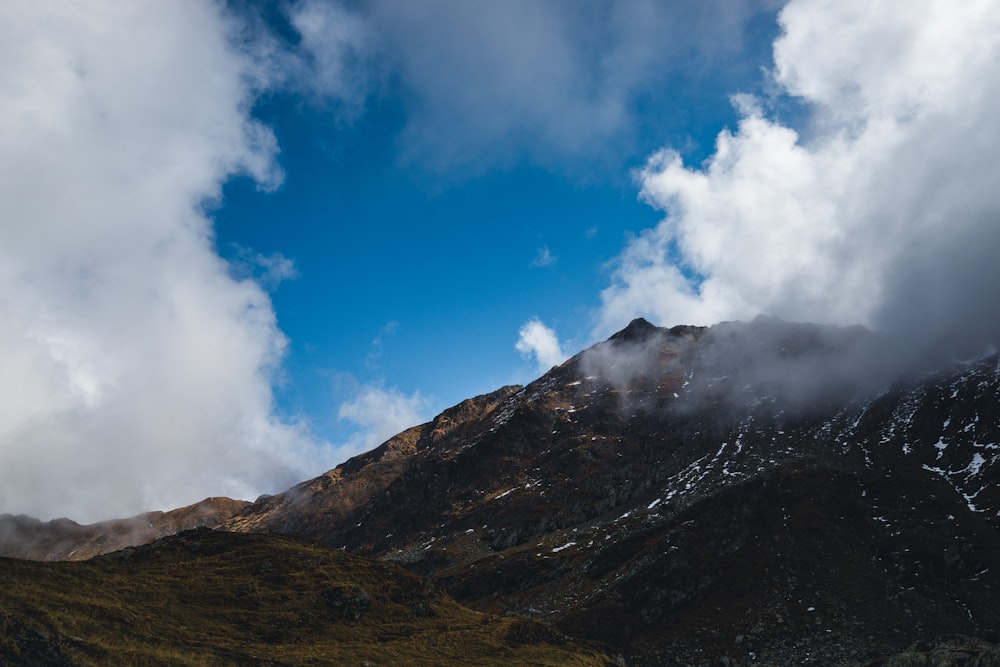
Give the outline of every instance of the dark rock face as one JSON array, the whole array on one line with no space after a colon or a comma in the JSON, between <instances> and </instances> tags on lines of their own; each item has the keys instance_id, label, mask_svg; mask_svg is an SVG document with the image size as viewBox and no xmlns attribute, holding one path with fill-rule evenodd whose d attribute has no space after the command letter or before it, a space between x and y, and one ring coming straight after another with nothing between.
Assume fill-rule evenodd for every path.
<instances>
[{"instance_id":1,"label":"dark rock face","mask_svg":"<svg viewBox=\"0 0 1000 667\"><path fill-rule=\"evenodd\" d=\"M250 508L227 524L235 530L293 531L325 544L399 563L438 582L457 599L483 611L530 615L569 635L604 642L624 654L630 664L851 664L875 664L919 641L954 634L997 640L1000 571L1000 366L995 356L933 375L887 384L877 362L877 340L862 329L837 329L769 320L666 330L639 319L619 334L570 360L533 383L474 399L319 478ZM332 508L332 497L352 498Z\"/></svg>"}]
</instances>

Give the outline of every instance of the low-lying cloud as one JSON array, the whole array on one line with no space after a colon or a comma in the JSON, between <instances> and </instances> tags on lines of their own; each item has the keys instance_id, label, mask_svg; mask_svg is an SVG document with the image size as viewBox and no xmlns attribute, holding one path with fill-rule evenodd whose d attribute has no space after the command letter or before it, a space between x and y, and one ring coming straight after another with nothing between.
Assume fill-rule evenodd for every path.
<instances>
[{"instance_id":1,"label":"low-lying cloud","mask_svg":"<svg viewBox=\"0 0 1000 667\"><path fill-rule=\"evenodd\" d=\"M670 411L679 414L691 410L701 415L709 414L716 425L752 412L760 415L799 417L820 411L823 415L841 408L845 403L874 395L897 377L898 368L886 353L886 340L862 327L839 327L790 322L761 316L749 322L724 322L708 327L679 326L672 329L658 328L642 321L631 324L626 330L584 351L580 357L581 371L587 377L599 378L615 389L624 410Z\"/></svg>"},{"instance_id":2,"label":"low-lying cloud","mask_svg":"<svg viewBox=\"0 0 1000 667\"><path fill-rule=\"evenodd\" d=\"M1000 264L994 257L1000 245L1000 191L996 186L995 156L1000 152L1000 68L1000 6L987 0L955 4L928 0L900 6L859 1L791 0L779 16L783 33L774 45L774 99L733 98L743 116L738 127L719 133L715 153L702 165L685 165L680 155L669 148L653 156L638 175L644 200L667 213L662 223L632 240L618 259L611 285L603 292L598 333L608 334L638 314L662 324L707 324L765 313L791 319L848 325L860 323L895 336L916 352L945 346L951 355L971 354L994 342L1000 332ZM787 108L789 98L800 108L803 122L787 123L775 109Z\"/></svg>"}]
</instances>

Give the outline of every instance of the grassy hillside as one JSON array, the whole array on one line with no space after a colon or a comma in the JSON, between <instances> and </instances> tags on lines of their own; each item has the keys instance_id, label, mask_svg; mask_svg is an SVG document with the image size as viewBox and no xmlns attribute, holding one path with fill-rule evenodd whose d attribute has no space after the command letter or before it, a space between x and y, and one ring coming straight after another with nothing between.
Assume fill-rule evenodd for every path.
<instances>
[{"instance_id":1,"label":"grassy hillside","mask_svg":"<svg viewBox=\"0 0 1000 667\"><path fill-rule=\"evenodd\" d=\"M394 565L359 558L289 538L264 535L242 535L199 530L88 561L45 563L0 559L0 664L21 665L371 665L609 665L609 661L595 649L581 646L535 622L522 619L482 615L462 607L432 585Z\"/></svg>"}]
</instances>

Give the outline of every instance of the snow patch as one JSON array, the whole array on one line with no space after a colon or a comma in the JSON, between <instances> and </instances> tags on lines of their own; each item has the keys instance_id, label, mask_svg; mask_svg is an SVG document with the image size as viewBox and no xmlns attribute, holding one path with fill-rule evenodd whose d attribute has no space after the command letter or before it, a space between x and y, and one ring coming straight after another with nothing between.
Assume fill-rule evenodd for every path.
<instances>
[{"instance_id":1,"label":"snow patch","mask_svg":"<svg viewBox=\"0 0 1000 667\"><path fill-rule=\"evenodd\" d=\"M948 448L949 444L945 442L940 438L939 441L933 446L938 450L937 459L938 461L942 458L944 451Z\"/></svg>"},{"instance_id":2,"label":"snow patch","mask_svg":"<svg viewBox=\"0 0 1000 667\"><path fill-rule=\"evenodd\" d=\"M985 458L978 452L974 454L972 461L969 464L966 469L972 476L979 475L981 471L982 467L985 463Z\"/></svg>"}]
</instances>

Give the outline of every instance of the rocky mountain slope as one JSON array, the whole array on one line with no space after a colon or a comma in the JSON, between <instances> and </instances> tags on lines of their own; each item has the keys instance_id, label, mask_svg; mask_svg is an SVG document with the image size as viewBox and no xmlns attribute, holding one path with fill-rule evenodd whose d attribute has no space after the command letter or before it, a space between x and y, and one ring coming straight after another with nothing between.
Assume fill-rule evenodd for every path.
<instances>
[{"instance_id":1,"label":"rocky mountain slope","mask_svg":"<svg viewBox=\"0 0 1000 667\"><path fill-rule=\"evenodd\" d=\"M223 524L230 530L295 533L331 546L398 563L437 581L464 603L486 612L528 614L572 635L603 641L621 650L632 664L717 664L721 658L741 663L785 664L815 661L838 664L878 659L927 638L958 634L996 639L1000 557L1000 371L996 355L940 372L881 386L866 332L762 321L662 330L641 320L525 387L509 388L469 401L314 480L250 506Z\"/></svg>"},{"instance_id":2,"label":"rocky mountain slope","mask_svg":"<svg viewBox=\"0 0 1000 667\"><path fill-rule=\"evenodd\" d=\"M286 533L361 555L397 563L435 582L459 601L485 613L531 616L569 636L605 642L630 665L934 664L929 656L966 654L953 664L987 664L1000 630L995 611L1000 607L1000 361L995 354L927 373L899 374L891 348L862 329L838 329L760 319L755 322L661 329L639 319L608 340L576 356L526 387L509 387L467 401L314 479L220 517L215 526L238 532Z\"/></svg>"}]
</instances>

